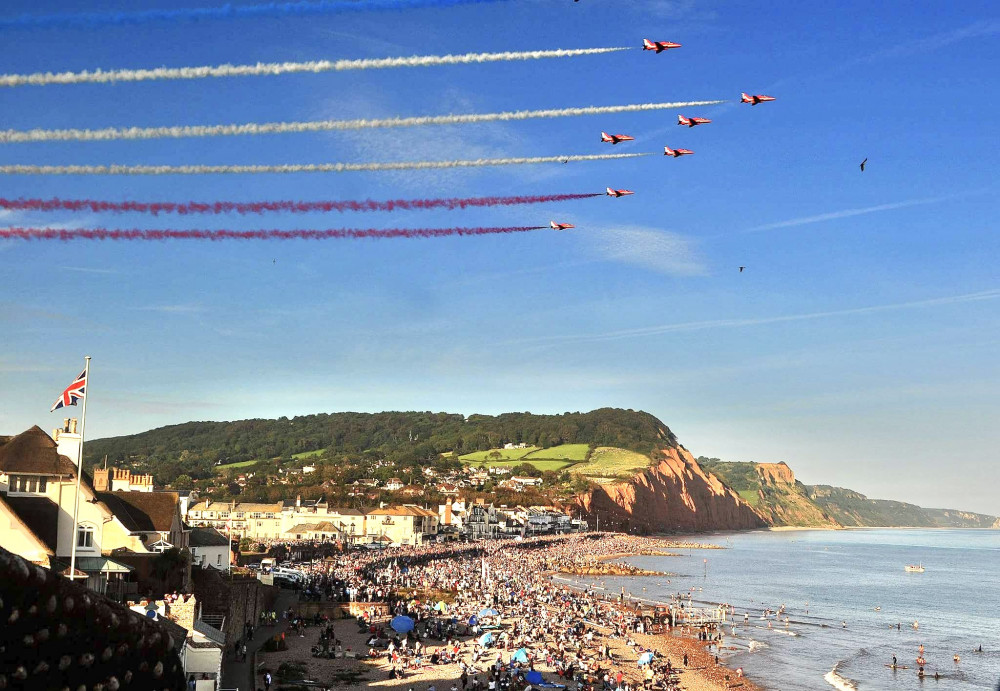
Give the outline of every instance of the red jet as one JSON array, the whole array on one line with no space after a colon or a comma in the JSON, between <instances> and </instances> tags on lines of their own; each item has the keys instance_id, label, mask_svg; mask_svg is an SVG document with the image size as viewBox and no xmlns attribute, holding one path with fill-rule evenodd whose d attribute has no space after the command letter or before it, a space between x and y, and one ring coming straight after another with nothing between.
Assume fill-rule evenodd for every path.
<instances>
[{"instance_id":1,"label":"red jet","mask_svg":"<svg viewBox=\"0 0 1000 691\"><path fill-rule=\"evenodd\" d=\"M630 141L634 140L634 137L627 135L622 134L618 134L610 135L605 132L601 132L601 142L609 142L614 145L621 142L626 141Z\"/></svg>"},{"instance_id":2,"label":"red jet","mask_svg":"<svg viewBox=\"0 0 1000 691\"><path fill-rule=\"evenodd\" d=\"M712 120L705 118L692 117L690 118L679 115L678 118L678 125L692 127L703 124L708 124Z\"/></svg>"},{"instance_id":3,"label":"red jet","mask_svg":"<svg viewBox=\"0 0 1000 691\"><path fill-rule=\"evenodd\" d=\"M616 190L609 187L608 186L606 194L612 197L620 197L634 194L634 192L629 190Z\"/></svg>"},{"instance_id":4,"label":"red jet","mask_svg":"<svg viewBox=\"0 0 1000 691\"><path fill-rule=\"evenodd\" d=\"M690 155L694 153L692 150L682 149L672 149L665 146L664 149L664 155L671 156L676 158L685 155Z\"/></svg>"},{"instance_id":5,"label":"red jet","mask_svg":"<svg viewBox=\"0 0 1000 691\"><path fill-rule=\"evenodd\" d=\"M643 39L643 50L654 50L657 54L666 50L681 47L681 44L663 41L651 41L647 39Z\"/></svg>"},{"instance_id":6,"label":"red jet","mask_svg":"<svg viewBox=\"0 0 1000 691\"><path fill-rule=\"evenodd\" d=\"M575 226L571 224L565 223L557 223L554 221L550 221L550 227L555 230L561 231L567 229L575 228Z\"/></svg>"},{"instance_id":7,"label":"red jet","mask_svg":"<svg viewBox=\"0 0 1000 691\"><path fill-rule=\"evenodd\" d=\"M764 95L749 95L746 93L741 93L741 103L748 103L754 105L767 101L772 101L777 100L773 97Z\"/></svg>"}]
</instances>

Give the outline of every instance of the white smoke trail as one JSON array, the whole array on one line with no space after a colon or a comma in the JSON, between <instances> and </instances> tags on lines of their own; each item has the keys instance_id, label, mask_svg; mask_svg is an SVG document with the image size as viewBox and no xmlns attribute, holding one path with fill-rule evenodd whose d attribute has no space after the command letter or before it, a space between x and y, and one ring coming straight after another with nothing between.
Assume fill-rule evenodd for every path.
<instances>
[{"instance_id":1,"label":"white smoke trail","mask_svg":"<svg viewBox=\"0 0 1000 691\"><path fill-rule=\"evenodd\" d=\"M0 74L0 87L39 86L61 84L133 82L155 80L213 78L218 77L269 76L294 73L317 73L337 71L417 67L543 59L595 55L628 50L627 46L602 48L549 50L491 53L472 53L437 56L419 56L391 58L271 63L258 63L254 65L224 65L171 68L103 70L76 72L22 74Z\"/></svg>"},{"instance_id":2,"label":"white smoke trail","mask_svg":"<svg viewBox=\"0 0 1000 691\"><path fill-rule=\"evenodd\" d=\"M59 141L93 141L252 135L408 127L432 125L447 125L608 114L647 111L714 105L726 102L721 100L706 101L669 102L606 106L579 107L558 109L512 111L508 112L371 119L331 120L300 122L253 123L205 126L181 126L138 128L71 129L49 130L39 129L24 131L8 130L0 132L0 143L13 143Z\"/></svg>"},{"instance_id":3,"label":"white smoke trail","mask_svg":"<svg viewBox=\"0 0 1000 691\"><path fill-rule=\"evenodd\" d=\"M562 162L560 163L625 159L654 155L650 153L623 153L617 154L582 155L464 160L369 163L292 164L280 165L186 165L180 166L130 165L0 165L0 174L17 175L170 175L290 173L317 172L367 172L501 166Z\"/></svg>"}]
</instances>

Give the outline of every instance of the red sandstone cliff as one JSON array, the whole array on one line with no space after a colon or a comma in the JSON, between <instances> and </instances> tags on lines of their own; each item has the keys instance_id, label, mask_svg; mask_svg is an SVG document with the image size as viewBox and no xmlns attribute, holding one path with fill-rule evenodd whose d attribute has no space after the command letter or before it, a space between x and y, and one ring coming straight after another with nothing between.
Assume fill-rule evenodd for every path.
<instances>
[{"instance_id":1,"label":"red sandstone cliff","mask_svg":"<svg viewBox=\"0 0 1000 691\"><path fill-rule=\"evenodd\" d=\"M646 532L677 532L763 528L768 526L753 509L733 491L712 474L706 474L686 449L679 446L654 451L654 463L646 470L623 482L602 485L576 497L577 506L585 513L592 529L597 527L598 517L601 528Z\"/></svg>"}]
</instances>

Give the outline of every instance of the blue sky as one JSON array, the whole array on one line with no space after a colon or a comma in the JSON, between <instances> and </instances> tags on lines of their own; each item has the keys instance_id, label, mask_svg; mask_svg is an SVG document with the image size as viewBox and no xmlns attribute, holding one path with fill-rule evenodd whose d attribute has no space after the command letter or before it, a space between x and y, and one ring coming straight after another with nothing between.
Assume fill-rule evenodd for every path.
<instances>
[{"instance_id":1,"label":"blue sky","mask_svg":"<svg viewBox=\"0 0 1000 691\"><path fill-rule=\"evenodd\" d=\"M674 111L482 125L207 139L2 145L0 163L313 163L609 153L600 130L633 134L616 152L662 151L663 144L696 150L691 157L429 172L163 177L3 177L2 196L186 201L387 198L599 192L609 185L635 190L634 197L466 211L160 218L0 212L0 224L26 226L184 228L430 227L575 223L576 231L433 240L242 242L0 242L0 401L0 434L53 425L60 415L45 412L90 354L94 357L88 437L129 433L193 419L234 419L351 410L417 409L475 412L586 410L606 405L648 410L669 425L693 453L732 460L787 461L804 482L844 485L873 496L996 513L1000 406L997 131L1000 15L989 2L844 3L507 0L440 9L366 12L298 18L153 23L129 27L4 30L0 72L16 73L638 45L643 37L680 42L684 48L659 55L633 50L596 57L447 67L127 84L32 87L0 90L0 129L209 124L421 115L686 100L737 99L741 91L776 95L778 101L753 107L735 103L685 112L715 120L705 128L678 128ZM46 12L117 9L122 3L48 2ZM5 2L3 16L38 11L34 2Z\"/></svg>"}]
</instances>

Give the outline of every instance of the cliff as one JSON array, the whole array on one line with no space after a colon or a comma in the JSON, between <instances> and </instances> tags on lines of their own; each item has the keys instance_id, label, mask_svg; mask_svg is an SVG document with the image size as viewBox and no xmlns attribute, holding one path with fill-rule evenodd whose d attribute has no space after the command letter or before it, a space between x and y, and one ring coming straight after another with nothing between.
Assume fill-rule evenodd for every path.
<instances>
[{"instance_id":1,"label":"cliff","mask_svg":"<svg viewBox=\"0 0 1000 691\"><path fill-rule=\"evenodd\" d=\"M945 528L1000 528L1000 519L994 516L949 509L930 509L907 503L889 500L871 499L861 493L848 489L823 485L815 485L807 488L811 500L845 526L856 527L922 527Z\"/></svg>"},{"instance_id":2,"label":"cliff","mask_svg":"<svg viewBox=\"0 0 1000 691\"><path fill-rule=\"evenodd\" d=\"M654 450L652 465L626 481L598 486L576 497L576 505L586 516L591 526L618 530L644 532L675 532L749 529L767 527L765 521L735 492L713 475L704 471L685 448L678 445Z\"/></svg>"}]
</instances>

